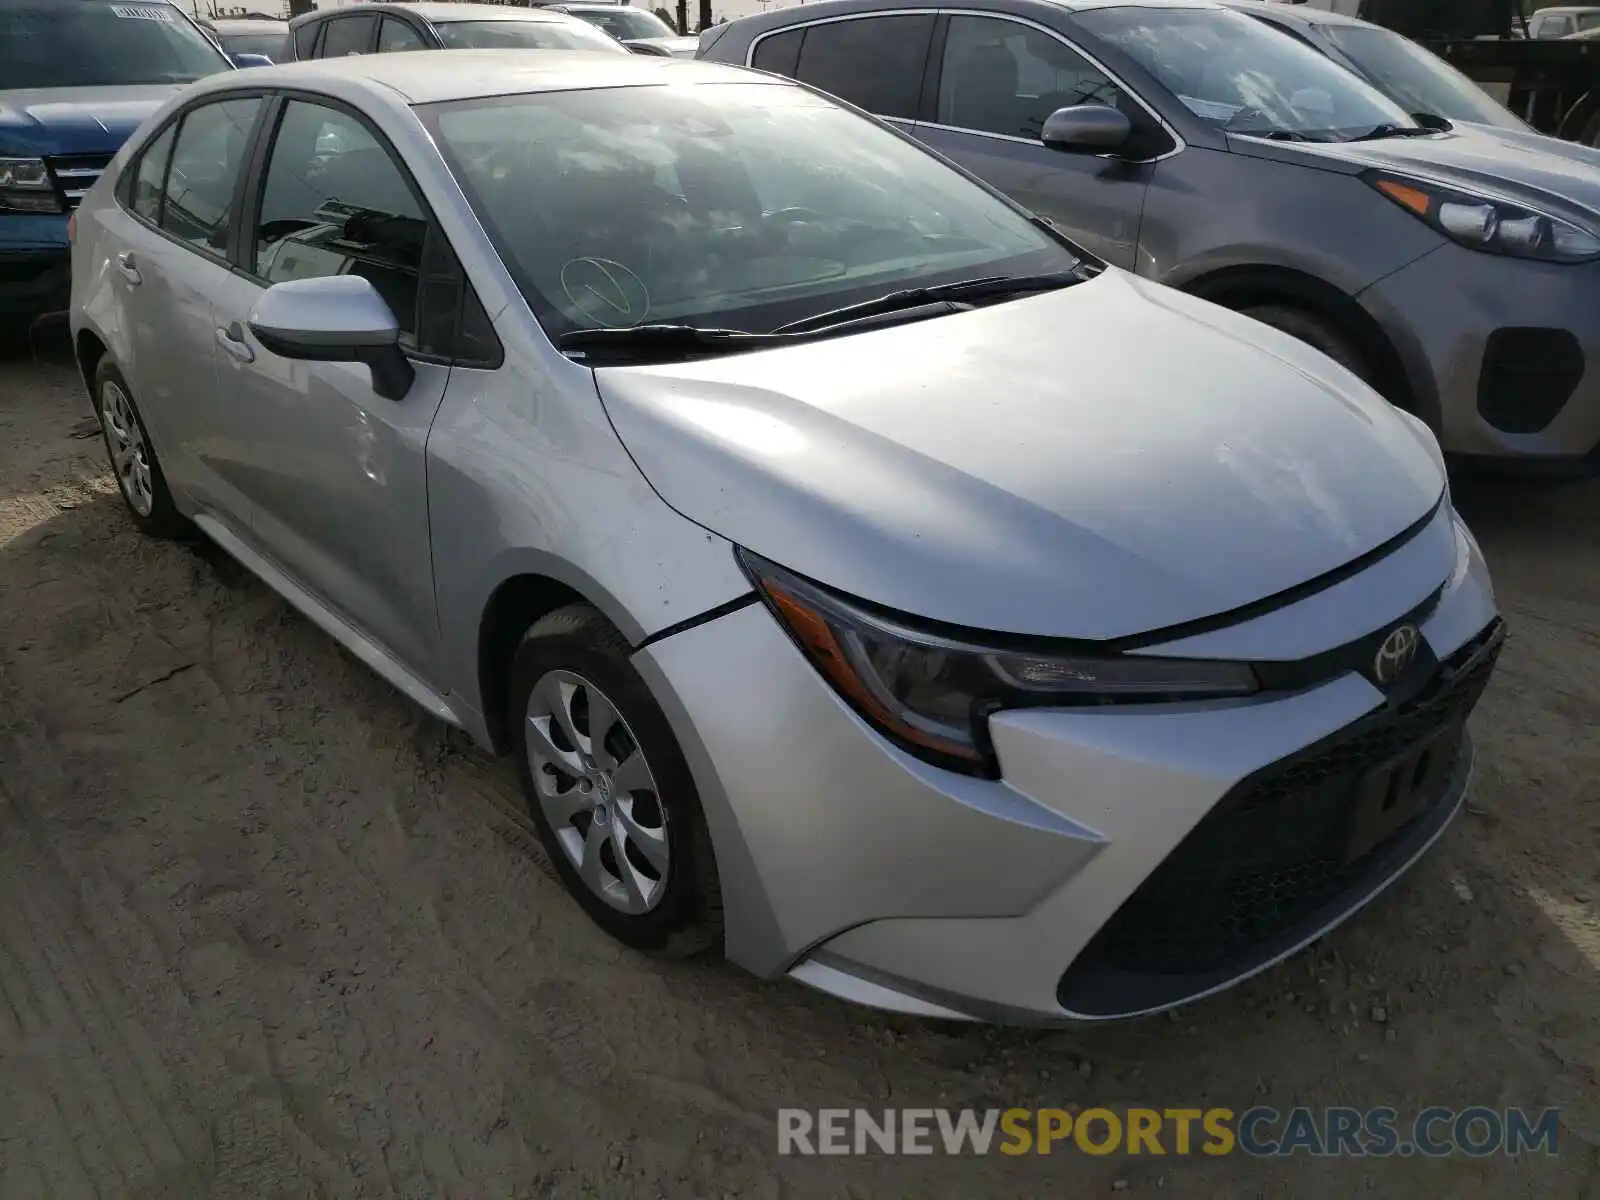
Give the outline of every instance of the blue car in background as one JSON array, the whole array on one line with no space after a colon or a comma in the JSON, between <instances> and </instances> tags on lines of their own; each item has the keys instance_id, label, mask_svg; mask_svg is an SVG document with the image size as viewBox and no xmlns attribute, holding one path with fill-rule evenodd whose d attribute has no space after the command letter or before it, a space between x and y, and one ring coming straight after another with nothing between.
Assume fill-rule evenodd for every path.
<instances>
[{"instance_id":1,"label":"blue car in background","mask_svg":"<svg viewBox=\"0 0 1600 1200\"><path fill-rule=\"evenodd\" d=\"M179 9L164 0L0 0L0 342L21 340L37 317L67 308L70 285L69 215L127 138L151 114L184 85L236 65Z\"/></svg>"}]
</instances>

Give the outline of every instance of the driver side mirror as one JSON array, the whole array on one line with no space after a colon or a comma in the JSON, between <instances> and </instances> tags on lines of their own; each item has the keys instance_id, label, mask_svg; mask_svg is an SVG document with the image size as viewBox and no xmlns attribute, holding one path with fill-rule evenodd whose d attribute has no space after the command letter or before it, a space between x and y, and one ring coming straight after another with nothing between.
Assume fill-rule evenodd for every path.
<instances>
[{"instance_id":1,"label":"driver side mirror","mask_svg":"<svg viewBox=\"0 0 1600 1200\"><path fill-rule=\"evenodd\" d=\"M260 296L248 317L249 328L261 345L271 353L293 360L329 362L362 362L369 368L375 393L394 402L405 398L415 378L415 370L399 346L399 325L391 309L367 279L348 275L293 280L273 285Z\"/></svg>"},{"instance_id":2,"label":"driver side mirror","mask_svg":"<svg viewBox=\"0 0 1600 1200\"><path fill-rule=\"evenodd\" d=\"M250 53L239 53L229 56L235 67L242 69L275 65L272 59L265 55Z\"/></svg>"},{"instance_id":3,"label":"driver side mirror","mask_svg":"<svg viewBox=\"0 0 1600 1200\"><path fill-rule=\"evenodd\" d=\"M1099 154L1124 147L1132 135L1132 125L1127 116L1117 109L1106 105L1084 104L1057 109L1045 120L1040 135L1042 143L1052 149L1068 152Z\"/></svg>"}]
</instances>

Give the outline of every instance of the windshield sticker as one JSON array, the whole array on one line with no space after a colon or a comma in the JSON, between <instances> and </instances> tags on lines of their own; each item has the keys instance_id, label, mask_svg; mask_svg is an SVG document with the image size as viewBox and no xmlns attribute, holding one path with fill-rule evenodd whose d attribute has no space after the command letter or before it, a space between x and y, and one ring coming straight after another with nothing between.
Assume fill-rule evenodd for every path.
<instances>
[{"instance_id":1,"label":"windshield sticker","mask_svg":"<svg viewBox=\"0 0 1600 1200\"><path fill-rule=\"evenodd\" d=\"M136 6L112 5L110 9L114 16L124 19L147 20L166 23L171 23L175 20L174 13L168 4L159 5L142 5Z\"/></svg>"}]
</instances>

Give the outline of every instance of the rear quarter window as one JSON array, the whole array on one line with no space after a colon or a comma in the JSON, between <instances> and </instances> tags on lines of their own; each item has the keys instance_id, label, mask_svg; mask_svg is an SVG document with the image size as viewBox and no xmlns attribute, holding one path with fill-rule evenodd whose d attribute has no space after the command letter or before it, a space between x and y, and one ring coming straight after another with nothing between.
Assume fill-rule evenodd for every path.
<instances>
[{"instance_id":1,"label":"rear quarter window","mask_svg":"<svg viewBox=\"0 0 1600 1200\"><path fill-rule=\"evenodd\" d=\"M805 32L803 28L770 35L757 42L749 64L754 68L790 77L796 74L801 47Z\"/></svg>"}]
</instances>

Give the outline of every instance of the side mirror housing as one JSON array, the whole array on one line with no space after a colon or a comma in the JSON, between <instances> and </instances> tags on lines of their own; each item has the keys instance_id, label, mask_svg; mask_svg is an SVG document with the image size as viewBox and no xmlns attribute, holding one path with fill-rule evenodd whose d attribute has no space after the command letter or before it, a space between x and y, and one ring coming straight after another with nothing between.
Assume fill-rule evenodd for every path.
<instances>
[{"instance_id":1,"label":"side mirror housing","mask_svg":"<svg viewBox=\"0 0 1600 1200\"><path fill-rule=\"evenodd\" d=\"M242 69L275 65L272 59L265 55L250 53L240 53L229 56L235 67Z\"/></svg>"},{"instance_id":2,"label":"side mirror housing","mask_svg":"<svg viewBox=\"0 0 1600 1200\"><path fill-rule=\"evenodd\" d=\"M345 275L291 280L271 286L260 296L247 320L252 333L265 349L284 358L308 361L365 363L370 370L375 393L394 402L403 399L413 384L416 372L399 346L399 325L391 309L366 278Z\"/></svg>"},{"instance_id":3,"label":"side mirror housing","mask_svg":"<svg viewBox=\"0 0 1600 1200\"><path fill-rule=\"evenodd\" d=\"M1117 109L1106 105L1085 104L1057 109L1044 121L1040 139L1047 147L1065 152L1090 153L1097 154L1115 150L1125 146L1132 134L1132 125L1127 116Z\"/></svg>"}]
</instances>

